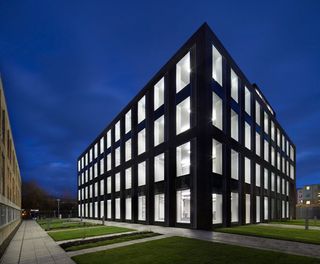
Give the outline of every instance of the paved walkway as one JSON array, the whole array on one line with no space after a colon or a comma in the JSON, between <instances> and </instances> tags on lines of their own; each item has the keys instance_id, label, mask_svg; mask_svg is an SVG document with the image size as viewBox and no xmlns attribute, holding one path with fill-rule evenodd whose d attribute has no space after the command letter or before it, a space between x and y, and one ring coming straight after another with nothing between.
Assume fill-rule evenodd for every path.
<instances>
[{"instance_id":1,"label":"paved walkway","mask_svg":"<svg viewBox=\"0 0 320 264\"><path fill-rule=\"evenodd\" d=\"M32 263L51 264L55 263L64 264L74 263L62 248L59 247L54 241L36 222L32 220L23 221L17 232L10 243L3 256L0 263L7 264L27 264Z\"/></svg>"},{"instance_id":2,"label":"paved walkway","mask_svg":"<svg viewBox=\"0 0 320 264\"><path fill-rule=\"evenodd\" d=\"M80 241L90 240L99 238L103 238L119 236L127 234L141 233L140 232L134 231L129 231L131 232L114 233L105 235L93 236L88 237L84 238L80 238L67 240L56 241L56 243L60 245L66 243Z\"/></svg>"},{"instance_id":3,"label":"paved walkway","mask_svg":"<svg viewBox=\"0 0 320 264\"><path fill-rule=\"evenodd\" d=\"M135 229L141 231L150 231L162 234L173 236L179 236L186 237L215 242L248 247L273 251L286 253L290 254L320 258L320 245L316 245L297 242L287 241L272 239L257 237L240 235L223 233L209 231L186 229L182 228L166 227L157 226L151 225L146 225L127 223L105 221L105 225L126 227ZM86 220L84 221L95 223L101 223L101 221L95 220Z\"/></svg>"},{"instance_id":4,"label":"paved walkway","mask_svg":"<svg viewBox=\"0 0 320 264\"><path fill-rule=\"evenodd\" d=\"M70 257L84 254L88 253L92 253L94 252L107 250L117 248L131 245L145 242L152 241L169 237L172 235L160 235L158 236L157 236L146 238L128 241L114 244L96 247L94 248L83 249L81 250L68 252L68 254Z\"/></svg>"},{"instance_id":5,"label":"paved walkway","mask_svg":"<svg viewBox=\"0 0 320 264\"><path fill-rule=\"evenodd\" d=\"M305 226L299 225L294 225L282 224L266 223L261 223L258 225L265 226L270 226L283 228L300 229L305 229ZM320 232L320 227L316 226L310 226L309 224L309 230L319 230Z\"/></svg>"}]
</instances>

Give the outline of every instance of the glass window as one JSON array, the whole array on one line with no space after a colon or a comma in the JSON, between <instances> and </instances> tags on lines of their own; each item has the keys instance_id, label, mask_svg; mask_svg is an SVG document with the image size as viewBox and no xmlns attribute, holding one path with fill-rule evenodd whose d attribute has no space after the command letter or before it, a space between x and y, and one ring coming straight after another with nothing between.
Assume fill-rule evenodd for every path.
<instances>
[{"instance_id":1,"label":"glass window","mask_svg":"<svg viewBox=\"0 0 320 264\"><path fill-rule=\"evenodd\" d=\"M120 219L120 198L116 198L115 201L115 217L116 219Z\"/></svg>"},{"instance_id":2,"label":"glass window","mask_svg":"<svg viewBox=\"0 0 320 264\"><path fill-rule=\"evenodd\" d=\"M249 116L250 114L251 116L251 94L248 88L246 86L245 88L245 110Z\"/></svg>"},{"instance_id":3,"label":"glass window","mask_svg":"<svg viewBox=\"0 0 320 264\"><path fill-rule=\"evenodd\" d=\"M239 215L238 217L239 210L239 206L238 193L234 192L231 192L231 222L238 222L239 220Z\"/></svg>"},{"instance_id":4,"label":"glass window","mask_svg":"<svg viewBox=\"0 0 320 264\"><path fill-rule=\"evenodd\" d=\"M164 116L162 116L155 120L154 125L154 146L156 146L164 142L164 123L165 121Z\"/></svg>"},{"instance_id":5,"label":"glass window","mask_svg":"<svg viewBox=\"0 0 320 264\"><path fill-rule=\"evenodd\" d=\"M257 131L256 133L256 155L261 156L261 138L259 133Z\"/></svg>"},{"instance_id":6,"label":"glass window","mask_svg":"<svg viewBox=\"0 0 320 264\"><path fill-rule=\"evenodd\" d=\"M146 219L146 196L139 196L138 199L138 220L141 221L145 221Z\"/></svg>"},{"instance_id":7,"label":"glass window","mask_svg":"<svg viewBox=\"0 0 320 264\"><path fill-rule=\"evenodd\" d=\"M107 148L111 147L111 131L110 129L107 133Z\"/></svg>"},{"instance_id":8,"label":"glass window","mask_svg":"<svg viewBox=\"0 0 320 264\"><path fill-rule=\"evenodd\" d=\"M238 101L238 77L232 69L231 70L231 96L237 103Z\"/></svg>"},{"instance_id":9,"label":"glass window","mask_svg":"<svg viewBox=\"0 0 320 264\"><path fill-rule=\"evenodd\" d=\"M281 141L280 143L281 139L280 141L281 137L281 134L279 129L277 129L277 144L280 148Z\"/></svg>"},{"instance_id":10,"label":"glass window","mask_svg":"<svg viewBox=\"0 0 320 264\"><path fill-rule=\"evenodd\" d=\"M142 162L138 164L138 186L142 186L146 184L146 162Z\"/></svg>"},{"instance_id":11,"label":"glass window","mask_svg":"<svg viewBox=\"0 0 320 264\"><path fill-rule=\"evenodd\" d=\"M218 174L222 174L222 144L214 139L212 141L212 170L213 172Z\"/></svg>"},{"instance_id":12,"label":"glass window","mask_svg":"<svg viewBox=\"0 0 320 264\"><path fill-rule=\"evenodd\" d=\"M100 140L100 153L101 155L104 151L104 138L103 136Z\"/></svg>"},{"instance_id":13,"label":"glass window","mask_svg":"<svg viewBox=\"0 0 320 264\"><path fill-rule=\"evenodd\" d=\"M212 196L212 223L214 224L218 224L222 223L222 194L213 193Z\"/></svg>"},{"instance_id":14,"label":"glass window","mask_svg":"<svg viewBox=\"0 0 320 264\"><path fill-rule=\"evenodd\" d=\"M223 103L221 98L213 92L212 95L212 124L221 130L223 129Z\"/></svg>"},{"instance_id":15,"label":"glass window","mask_svg":"<svg viewBox=\"0 0 320 264\"><path fill-rule=\"evenodd\" d=\"M112 188L111 184L112 186L111 177L110 175L108 178L107 176L107 193L110 194L111 192L111 186Z\"/></svg>"},{"instance_id":16,"label":"glass window","mask_svg":"<svg viewBox=\"0 0 320 264\"><path fill-rule=\"evenodd\" d=\"M183 175L190 174L190 163L191 165L190 158L191 149L190 146L190 142L188 142L184 144L177 147L176 152L176 156L177 176L181 176Z\"/></svg>"},{"instance_id":17,"label":"glass window","mask_svg":"<svg viewBox=\"0 0 320 264\"><path fill-rule=\"evenodd\" d=\"M107 200L107 218L110 219L111 217L111 208L112 210L111 205L111 200L109 200L111 199Z\"/></svg>"},{"instance_id":18,"label":"glass window","mask_svg":"<svg viewBox=\"0 0 320 264\"><path fill-rule=\"evenodd\" d=\"M271 173L271 190L274 191L275 191L275 175L272 171Z\"/></svg>"},{"instance_id":19,"label":"glass window","mask_svg":"<svg viewBox=\"0 0 320 264\"><path fill-rule=\"evenodd\" d=\"M189 52L177 63L176 68L176 91L177 93L190 83L190 74L191 70L190 61L190 52Z\"/></svg>"},{"instance_id":20,"label":"glass window","mask_svg":"<svg viewBox=\"0 0 320 264\"><path fill-rule=\"evenodd\" d=\"M94 166L94 177L96 178L98 175L98 163L95 163Z\"/></svg>"},{"instance_id":21,"label":"glass window","mask_svg":"<svg viewBox=\"0 0 320 264\"><path fill-rule=\"evenodd\" d=\"M121 191L120 190L120 173L117 173L115 176L115 192Z\"/></svg>"},{"instance_id":22,"label":"glass window","mask_svg":"<svg viewBox=\"0 0 320 264\"><path fill-rule=\"evenodd\" d=\"M246 121L245 123L245 147L249 149L251 149L251 127Z\"/></svg>"},{"instance_id":23,"label":"glass window","mask_svg":"<svg viewBox=\"0 0 320 264\"><path fill-rule=\"evenodd\" d=\"M275 138L275 126L273 121L271 119L271 138L274 142Z\"/></svg>"},{"instance_id":24,"label":"glass window","mask_svg":"<svg viewBox=\"0 0 320 264\"><path fill-rule=\"evenodd\" d=\"M222 86L222 57L218 50L213 46L212 47L212 78Z\"/></svg>"},{"instance_id":25,"label":"glass window","mask_svg":"<svg viewBox=\"0 0 320 264\"><path fill-rule=\"evenodd\" d=\"M125 144L125 161L126 161L130 160L132 156L132 152L131 139L128 139Z\"/></svg>"},{"instance_id":26,"label":"glass window","mask_svg":"<svg viewBox=\"0 0 320 264\"><path fill-rule=\"evenodd\" d=\"M183 190L177 191L177 222L180 223L190 223L191 207L190 189L186 189L188 190Z\"/></svg>"},{"instance_id":27,"label":"glass window","mask_svg":"<svg viewBox=\"0 0 320 264\"><path fill-rule=\"evenodd\" d=\"M115 167L119 166L120 164L120 145L119 147L115 149Z\"/></svg>"},{"instance_id":28,"label":"glass window","mask_svg":"<svg viewBox=\"0 0 320 264\"><path fill-rule=\"evenodd\" d=\"M101 176L104 172L104 161L103 157L100 161L100 174Z\"/></svg>"},{"instance_id":29,"label":"glass window","mask_svg":"<svg viewBox=\"0 0 320 264\"><path fill-rule=\"evenodd\" d=\"M107 171L110 171L111 169L111 154L108 154L107 157Z\"/></svg>"},{"instance_id":30,"label":"glass window","mask_svg":"<svg viewBox=\"0 0 320 264\"><path fill-rule=\"evenodd\" d=\"M133 169L129 168L125 170L125 189L130 189L132 186L132 170Z\"/></svg>"},{"instance_id":31,"label":"glass window","mask_svg":"<svg viewBox=\"0 0 320 264\"><path fill-rule=\"evenodd\" d=\"M125 201L125 219L127 220L131 220L132 218L132 199L130 198L126 198Z\"/></svg>"},{"instance_id":32,"label":"glass window","mask_svg":"<svg viewBox=\"0 0 320 264\"><path fill-rule=\"evenodd\" d=\"M275 166L275 151L274 147L271 146L271 162L272 166Z\"/></svg>"},{"instance_id":33,"label":"glass window","mask_svg":"<svg viewBox=\"0 0 320 264\"><path fill-rule=\"evenodd\" d=\"M120 138L120 119L115 125L115 142L117 142Z\"/></svg>"},{"instance_id":34,"label":"glass window","mask_svg":"<svg viewBox=\"0 0 320 264\"><path fill-rule=\"evenodd\" d=\"M268 213L269 208L269 204L268 197L264 197L264 220L268 220L269 216L268 218L269 211Z\"/></svg>"},{"instance_id":35,"label":"glass window","mask_svg":"<svg viewBox=\"0 0 320 264\"><path fill-rule=\"evenodd\" d=\"M104 217L104 201L100 201L100 218L103 219Z\"/></svg>"},{"instance_id":36,"label":"glass window","mask_svg":"<svg viewBox=\"0 0 320 264\"><path fill-rule=\"evenodd\" d=\"M268 134L269 122L268 114L265 112L264 113L264 131L267 135Z\"/></svg>"},{"instance_id":37,"label":"glass window","mask_svg":"<svg viewBox=\"0 0 320 264\"><path fill-rule=\"evenodd\" d=\"M267 169L264 169L264 187L266 190L270 187L268 187L269 185L269 174Z\"/></svg>"},{"instance_id":38,"label":"glass window","mask_svg":"<svg viewBox=\"0 0 320 264\"><path fill-rule=\"evenodd\" d=\"M239 178L239 156L238 152L237 152L232 149L231 150L231 178L238 180Z\"/></svg>"},{"instance_id":39,"label":"glass window","mask_svg":"<svg viewBox=\"0 0 320 264\"><path fill-rule=\"evenodd\" d=\"M126 113L125 118L125 133L128 133L131 129L131 110L130 110Z\"/></svg>"},{"instance_id":40,"label":"glass window","mask_svg":"<svg viewBox=\"0 0 320 264\"><path fill-rule=\"evenodd\" d=\"M155 182L162 181L164 180L165 170L165 157L164 153L162 153L154 158L154 180Z\"/></svg>"},{"instance_id":41,"label":"glass window","mask_svg":"<svg viewBox=\"0 0 320 264\"><path fill-rule=\"evenodd\" d=\"M256 196L256 223L260 223L261 219L260 216L260 196Z\"/></svg>"},{"instance_id":42,"label":"glass window","mask_svg":"<svg viewBox=\"0 0 320 264\"><path fill-rule=\"evenodd\" d=\"M98 154L98 144L97 142L94 146L94 158L97 158ZM87 156L86 155L86 157L87 157Z\"/></svg>"},{"instance_id":43,"label":"glass window","mask_svg":"<svg viewBox=\"0 0 320 264\"><path fill-rule=\"evenodd\" d=\"M158 109L158 108L164 104L164 78L165 77L161 78L159 82L154 86L154 110Z\"/></svg>"},{"instance_id":44,"label":"glass window","mask_svg":"<svg viewBox=\"0 0 320 264\"><path fill-rule=\"evenodd\" d=\"M146 113L145 102L145 96L143 96L138 102L138 123L142 122L145 118Z\"/></svg>"},{"instance_id":45,"label":"glass window","mask_svg":"<svg viewBox=\"0 0 320 264\"><path fill-rule=\"evenodd\" d=\"M245 183L246 183L250 184L251 182L251 160L245 157Z\"/></svg>"},{"instance_id":46,"label":"glass window","mask_svg":"<svg viewBox=\"0 0 320 264\"><path fill-rule=\"evenodd\" d=\"M236 140L238 141L239 135L239 130L238 115L235 111L231 110L231 137Z\"/></svg>"},{"instance_id":47,"label":"glass window","mask_svg":"<svg viewBox=\"0 0 320 264\"><path fill-rule=\"evenodd\" d=\"M280 186L281 181L280 176L277 176L277 192L280 193L281 189L281 184Z\"/></svg>"},{"instance_id":48,"label":"glass window","mask_svg":"<svg viewBox=\"0 0 320 264\"><path fill-rule=\"evenodd\" d=\"M246 217L245 221L247 225L248 224L251 222L250 217L250 207L251 203L250 198L251 200L250 194L246 194L245 196L246 198L246 202L245 200L246 204L245 208L246 210Z\"/></svg>"},{"instance_id":49,"label":"glass window","mask_svg":"<svg viewBox=\"0 0 320 264\"><path fill-rule=\"evenodd\" d=\"M176 108L176 134L179 134L189 129L190 127L190 114L191 110L190 105L190 97L188 97L177 105Z\"/></svg>"},{"instance_id":50,"label":"glass window","mask_svg":"<svg viewBox=\"0 0 320 264\"><path fill-rule=\"evenodd\" d=\"M256 172L255 170L256 178L256 186L260 187L261 185L261 172L260 165L258 164L256 164Z\"/></svg>"},{"instance_id":51,"label":"glass window","mask_svg":"<svg viewBox=\"0 0 320 264\"><path fill-rule=\"evenodd\" d=\"M154 197L154 204L155 202L154 209L154 220L157 222L164 222L165 218L165 195L163 194L156 194Z\"/></svg>"},{"instance_id":52,"label":"glass window","mask_svg":"<svg viewBox=\"0 0 320 264\"><path fill-rule=\"evenodd\" d=\"M95 182L94 187L94 196L97 197L98 195L98 182Z\"/></svg>"},{"instance_id":53,"label":"glass window","mask_svg":"<svg viewBox=\"0 0 320 264\"><path fill-rule=\"evenodd\" d=\"M264 159L267 161L269 161L269 144L267 140L264 140Z\"/></svg>"},{"instance_id":54,"label":"glass window","mask_svg":"<svg viewBox=\"0 0 320 264\"><path fill-rule=\"evenodd\" d=\"M104 180L101 180L100 183L100 195L104 195Z\"/></svg>"},{"instance_id":55,"label":"glass window","mask_svg":"<svg viewBox=\"0 0 320 264\"><path fill-rule=\"evenodd\" d=\"M138 134L138 155L139 155L146 151L146 130L145 129L141 130Z\"/></svg>"},{"instance_id":56,"label":"glass window","mask_svg":"<svg viewBox=\"0 0 320 264\"><path fill-rule=\"evenodd\" d=\"M260 127L261 123L261 107L259 103L257 101L256 104L256 122Z\"/></svg>"}]
</instances>

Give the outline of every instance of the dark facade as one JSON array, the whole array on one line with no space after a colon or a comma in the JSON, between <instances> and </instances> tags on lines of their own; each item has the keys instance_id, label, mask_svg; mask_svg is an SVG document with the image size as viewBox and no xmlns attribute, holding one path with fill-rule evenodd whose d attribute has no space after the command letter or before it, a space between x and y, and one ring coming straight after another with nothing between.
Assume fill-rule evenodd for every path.
<instances>
[{"instance_id":1,"label":"dark facade","mask_svg":"<svg viewBox=\"0 0 320 264\"><path fill-rule=\"evenodd\" d=\"M198 229L210 229L214 226L225 226L269 221L273 219L286 219L295 215L295 146L276 119L276 115L257 85L250 83L208 26L204 24L199 29L90 145L78 158L78 185L79 217L117 221L122 221L169 226L180 226Z\"/></svg>"}]
</instances>

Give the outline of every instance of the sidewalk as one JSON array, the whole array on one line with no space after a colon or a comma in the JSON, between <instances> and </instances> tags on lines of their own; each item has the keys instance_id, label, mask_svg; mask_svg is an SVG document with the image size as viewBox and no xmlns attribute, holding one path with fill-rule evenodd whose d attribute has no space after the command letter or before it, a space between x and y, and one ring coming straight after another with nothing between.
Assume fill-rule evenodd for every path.
<instances>
[{"instance_id":1,"label":"sidewalk","mask_svg":"<svg viewBox=\"0 0 320 264\"><path fill-rule=\"evenodd\" d=\"M305 226L299 225L293 225L283 224L267 223L261 223L258 225L265 226L270 226L283 228L300 229L305 229ZM320 232L320 227L316 226L310 226L309 224L309 230L319 230Z\"/></svg>"},{"instance_id":2,"label":"sidewalk","mask_svg":"<svg viewBox=\"0 0 320 264\"><path fill-rule=\"evenodd\" d=\"M307 256L316 258L320 258L320 245L308 244L304 243L257 237L240 235L223 233L210 231L187 229L183 228L167 227L158 226L127 223L106 221L105 225L126 227L135 229L141 231L150 231L166 235L187 237L192 238L214 242L241 246L273 251L296 255ZM95 220L90 220L84 219L84 221L95 223L101 223L101 221Z\"/></svg>"},{"instance_id":3,"label":"sidewalk","mask_svg":"<svg viewBox=\"0 0 320 264\"><path fill-rule=\"evenodd\" d=\"M55 263L64 264L74 263L66 253L54 241L36 222L32 220L23 221L17 232L10 243L3 256L1 260L1 264L16 264L20 263L23 264L32 263L51 264Z\"/></svg>"}]
</instances>

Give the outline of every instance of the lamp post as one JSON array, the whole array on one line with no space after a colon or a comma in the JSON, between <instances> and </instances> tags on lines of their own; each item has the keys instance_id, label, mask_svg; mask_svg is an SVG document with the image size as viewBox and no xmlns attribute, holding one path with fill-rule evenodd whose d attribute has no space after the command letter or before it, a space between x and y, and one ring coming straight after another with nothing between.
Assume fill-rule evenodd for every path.
<instances>
[{"instance_id":1,"label":"lamp post","mask_svg":"<svg viewBox=\"0 0 320 264\"><path fill-rule=\"evenodd\" d=\"M58 218L60 218L60 199L56 199L56 200L58 204Z\"/></svg>"}]
</instances>

